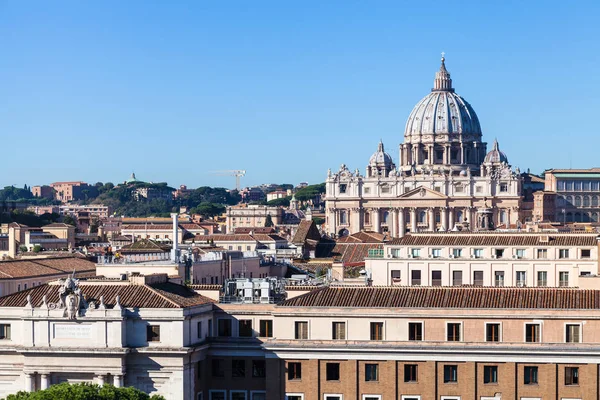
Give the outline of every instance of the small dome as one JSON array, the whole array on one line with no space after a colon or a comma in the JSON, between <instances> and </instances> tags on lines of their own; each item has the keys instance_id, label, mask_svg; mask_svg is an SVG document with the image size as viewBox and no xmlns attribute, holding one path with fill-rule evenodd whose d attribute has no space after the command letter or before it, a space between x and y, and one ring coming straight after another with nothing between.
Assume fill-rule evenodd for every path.
<instances>
[{"instance_id":1,"label":"small dome","mask_svg":"<svg viewBox=\"0 0 600 400\"><path fill-rule=\"evenodd\" d=\"M378 146L378 150L372 155L369 161L369 165L371 166L388 167L393 168L394 164L392 158L389 154L384 151L384 146L381 140Z\"/></svg>"},{"instance_id":2,"label":"small dome","mask_svg":"<svg viewBox=\"0 0 600 400\"><path fill-rule=\"evenodd\" d=\"M499 148L497 140L494 140L493 149L489 152L487 154L484 160L484 163L508 163L508 159L506 155L503 152L499 150Z\"/></svg>"}]
</instances>

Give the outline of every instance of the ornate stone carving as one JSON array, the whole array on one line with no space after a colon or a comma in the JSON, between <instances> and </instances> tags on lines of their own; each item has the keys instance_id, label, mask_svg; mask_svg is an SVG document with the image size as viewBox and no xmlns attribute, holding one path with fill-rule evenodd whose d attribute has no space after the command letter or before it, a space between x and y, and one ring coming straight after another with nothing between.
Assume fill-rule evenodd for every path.
<instances>
[{"instance_id":1,"label":"ornate stone carving","mask_svg":"<svg viewBox=\"0 0 600 400\"><path fill-rule=\"evenodd\" d=\"M88 307L82 293L78 285L80 281L74 278L74 272L72 276L67 278L64 283L59 289L59 301L58 308L65 310L64 315L69 319L74 320L80 316L80 309Z\"/></svg>"}]
</instances>

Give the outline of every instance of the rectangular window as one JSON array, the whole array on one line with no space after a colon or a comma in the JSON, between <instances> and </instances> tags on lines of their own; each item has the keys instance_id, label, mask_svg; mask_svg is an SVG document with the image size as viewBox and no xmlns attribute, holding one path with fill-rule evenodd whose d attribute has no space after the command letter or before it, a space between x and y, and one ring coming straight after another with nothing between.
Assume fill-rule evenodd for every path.
<instances>
[{"instance_id":1,"label":"rectangular window","mask_svg":"<svg viewBox=\"0 0 600 400\"><path fill-rule=\"evenodd\" d=\"M308 322L306 321L296 321L295 324L295 339L303 340L307 340L308 338Z\"/></svg>"},{"instance_id":2,"label":"rectangular window","mask_svg":"<svg viewBox=\"0 0 600 400\"><path fill-rule=\"evenodd\" d=\"M453 271L452 274L452 282L453 286L458 286L462 285L462 271Z\"/></svg>"},{"instance_id":3,"label":"rectangular window","mask_svg":"<svg viewBox=\"0 0 600 400\"><path fill-rule=\"evenodd\" d=\"M569 386L578 385L579 385L579 371L578 367L565 367L565 385Z\"/></svg>"},{"instance_id":4,"label":"rectangular window","mask_svg":"<svg viewBox=\"0 0 600 400\"><path fill-rule=\"evenodd\" d=\"M473 285L478 286L483 286L484 282L483 283L484 276L484 272L482 271L473 271Z\"/></svg>"},{"instance_id":5,"label":"rectangular window","mask_svg":"<svg viewBox=\"0 0 600 400\"><path fill-rule=\"evenodd\" d=\"M371 322L370 325L370 339L373 340L379 341L383 340L383 322Z\"/></svg>"},{"instance_id":6,"label":"rectangular window","mask_svg":"<svg viewBox=\"0 0 600 400\"><path fill-rule=\"evenodd\" d=\"M340 184L339 187L339 192L342 194L346 193L347 187L347 185L345 184Z\"/></svg>"},{"instance_id":7,"label":"rectangular window","mask_svg":"<svg viewBox=\"0 0 600 400\"><path fill-rule=\"evenodd\" d=\"M521 287L527 286L526 285L526 271L516 271L516 286Z\"/></svg>"},{"instance_id":8,"label":"rectangular window","mask_svg":"<svg viewBox=\"0 0 600 400\"><path fill-rule=\"evenodd\" d=\"M420 257L420 249L418 248L415 248L411 249L411 255L413 258L417 258Z\"/></svg>"},{"instance_id":9,"label":"rectangular window","mask_svg":"<svg viewBox=\"0 0 600 400\"><path fill-rule=\"evenodd\" d=\"M266 364L265 360L253 360L252 363L252 375L253 377L262 378L266 377Z\"/></svg>"},{"instance_id":10,"label":"rectangular window","mask_svg":"<svg viewBox=\"0 0 600 400\"><path fill-rule=\"evenodd\" d=\"M508 192L508 184L506 183L501 183L500 186L500 192Z\"/></svg>"},{"instance_id":11,"label":"rectangular window","mask_svg":"<svg viewBox=\"0 0 600 400\"><path fill-rule=\"evenodd\" d=\"M259 323L259 331L260 329L259 336L262 337L273 337L273 321L271 320L260 320Z\"/></svg>"},{"instance_id":12,"label":"rectangular window","mask_svg":"<svg viewBox=\"0 0 600 400\"><path fill-rule=\"evenodd\" d=\"M202 338L202 321L198 321L200 322L197 322L197 338Z\"/></svg>"},{"instance_id":13,"label":"rectangular window","mask_svg":"<svg viewBox=\"0 0 600 400\"><path fill-rule=\"evenodd\" d=\"M211 372L213 377L223 377L225 376L224 369L224 360L222 359L213 359L212 362L212 367Z\"/></svg>"},{"instance_id":14,"label":"rectangular window","mask_svg":"<svg viewBox=\"0 0 600 400\"><path fill-rule=\"evenodd\" d=\"M495 257L499 259L499 258L503 258L504 253L504 249L495 249L494 251Z\"/></svg>"},{"instance_id":15,"label":"rectangular window","mask_svg":"<svg viewBox=\"0 0 600 400\"><path fill-rule=\"evenodd\" d=\"M496 287L500 287L504 286L504 271L495 271L494 276L494 284Z\"/></svg>"},{"instance_id":16,"label":"rectangular window","mask_svg":"<svg viewBox=\"0 0 600 400\"><path fill-rule=\"evenodd\" d=\"M442 284L442 271L431 271L432 279L431 285L434 286L441 286Z\"/></svg>"},{"instance_id":17,"label":"rectangular window","mask_svg":"<svg viewBox=\"0 0 600 400\"><path fill-rule=\"evenodd\" d=\"M582 249L581 252L581 258L590 258L591 256L591 250L587 249Z\"/></svg>"},{"instance_id":18,"label":"rectangular window","mask_svg":"<svg viewBox=\"0 0 600 400\"><path fill-rule=\"evenodd\" d=\"M339 381L340 377L340 364L338 363L326 363L326 380L329 381Z\"/></svg>"},{"instance_id":19,"label":"rectangular window","mask_svg":"<svg viewBox=\"0 0 600 400\"><path fill-rule=\"evenodd\" d=\"M431 252L433 258L440 258L442 250L440 249L432 249Z\"/></svg>"},{"instance_id":20,"label":"rectangular window","mask_svg":"<svg viewBox=\"0 0 600 400\"><path fill-rule=\"evenodd\" d=\"M391 278L393 282L400 282L401 280L401 271L399 270L391 270Z\"/></svg>"},{"instance_id":21,"label":"rectangular window","mask_svg":"<svg viewBox=\"0 0 600 400\"><path fill-rule=\"evenodd\" d=\"M537 274L537 286L540 287L546 287L547 285L547 272L545 271L538 271Z\"/></svg>"},{"instance_id":22,"label":"rectangular window","mask_svg":"<svg viewBox=\"0 0 600 400\"><path fill-rule=\"evenodd\" d=\"M421 271L419 270L412 270L411 273L411 283L414 287L415 286L421 285Z\"/></svg>"},{"instance_id":23,"label":"rectangular window","mask_svg":"<svg viewBox=\"0 0 600 400\"><path fill-rule=\"evenodd\" d=\"M525 366L524 369L524 384L528 385L533 384L537 384L538 382L538 367L534 366Z\"/></svg>"},{"instance_id":24,"label":"rectangular window","mask_svg":"<svg viewBox=\"0 0 600 400\"><path fill-rule=\"evenodd\" d=\"M475 249L474 248L473 253L474 258L482 258L483 256L483 249Z\"/></svg>"},{"instance_id":25,"label":"rectangular window","mask_svg":"<svg viewBox=\"0 0 600 400\"><path fill-rule=\"evenodd\" d=\"M456 383L458 379L457 378L457 365L445 365L444 368L444 383Z\"/></svg>"},{"instance_id":26,"label":"rectangular window","mask_svg":"<svg viewBox=\"0 0 600 400\"><path fill-rule=\"evenodd\" d=\"M516 258L520 259L525 258L526 252L526 250L524 249L516 249L515 252Z\"/></svg>"},{"instance_id":27,"label":"rectangular window","mask_svg":"<svg viewBox=\"0 0 600 400\"><path fill-rule=\"evenodd\" d=\"M215 391L211 390L210 392L209 390L209 400L226 400L226 391L217 390Z\"/></svg>"},{"instance_id":28,"label":"rectangular window","mask_svg":"<svg viewBox=\"0 0 600 400\"><path fill-rule=\"evenodd\" d=\"M498 383L498 367L496 366L484 366L484 382L485 384L489 384Z\"/></svg>"},{"instance_id":29,"label":"rectangular window","mask_svg":"<svg viewBox=\"0 0 600 400\"><path fill-rule=\"evenodd\" d=\"M160 326L158 325L148 325L147 328L147 341L150 342L159 342L160 340Z\"/></svg>"},{"instance_id":30,"label":"rectangular window","mask_svg":"<svg viewBox=\"0 0 600 400\"><path fill-rule=\"evenodd\" d=\"M239 320L239 336L242 337L252 337L253 332L252 327L252 320Z\"/></svg>"},{"instance_id":31,"label":"rectangular window","mask_svg":"<svg viewBox=\"0 0 600 400\"><path fill-rule=\"evenodd\" d=\"M559 287L568 287L569 285L569 272L568 272L563 271L559 272Z\"/></svg>"},{"instance_id":32,"label":"rectangular window","mask_svg":"<svg viewBox=\"0 0 600 400\"><path fill-rule=\"evenodd\" d=\"M569 249L559 249L559 258L561 259L565 259L569 258Z\"/></svg>"},{"instance_id":33,"label":"rectangular window","mask_svg":"<svg viewBox=\"0 0 600 400\"><path fill-rule=\"evenodd\" d=\"M418 365L414 364L407 364L405 365L404 366L404 382L417 382L418 376Z\"/></svg>"},{"instance_id":34,"label":"rectangular window","mask_svg":"<svg viewBox=\"0 0 600 400\"><path fill-rule=\"evenodd\" d=\"M447 323L447 341L461 341L461 323Z\"/></svg>"},{"instance_id":35,"label":"rectangular window","mask_svg":"<svg viewBox=\"0 0 600 400\"><path fill-rule=\"evenodd\" d=\"M548 257L548 250L546 249L537 249L537 258L540 259L547 259Z\"/></svg>"},{"instance_id":36,"label":"rectangular window","mask_svg":"<svg viewBox=\"0 0 600 400\"><path fill-rule=\"evenodd\" d=\"M365 364L365 381L379 381L379 365L377 364Z\"/></svg>"},{"instance_id":37,"label":"rectangular window","mask_svg":"<svg viewBox=\"0 0 600 400\"><path fill-rule=\"evenodd\" d=\"M245 368L246 368L245 364L245 360L239 360L233 359L232 362L232 377L237 378L241 378L245 377Z\"/></svg>"},{"instance_id":38,"label":"rectangular window","mask_svg":"<svg viewBox=\"0 0 600 400\"><path fill-rule=\"evenodd\" d=\"M423 339L423 323L421 322L409 322L408 327L408 331L409 341L422 341Z\"/></svg>"},{"instance_id":39,"label":"rectangular window","mask_svg":"<svg viewBox=\"0 0 600 400\"><path fill-rule=\"evenodd\" d=\"M288 365L288 380L300 380L302 376L302 364L299 362L289 362Z\"/></svg>"},{"instance_id":40,"label":"rectangular window","mask_svg":"<svg viewBox=\"0 0 600 400\"><path fill-rule=\"evenodd\" d=\"M400 258L401 256L401 250L399 249L392 249L391 252L392 258Z\"/></svg>"},{"instance_id":41,"label":"rectangular window","mask_svg":"<svg viewBox=\"0 0 600 400\"><path fill-rule=\"evenodd\" d=\"M577 324L566 324L566 331L565 338L567 343L580 343L581 341L581 337L580 333L581 325Z\"/></svg>"},{"instance_id":42,"label":"rectangular window","mask_svg":"<svg viewBox=\"0 0 600 400\"><path fill-rule=\"evenodd\" d=\"M454 258L460 258L462 255L462 249L458 248L454 248L456 249L452 249L452 254Z\"/></svg>"},{"instance_id":43,"label":"rectangular window","mask_svg":"<svg viewBox=\"0 0 600 400\"><path fill-rule=\"evenodd\" d=\"M246 391L241 391L234 390L230 391L230 400L246 400Z\"/></svg>"},{"instance_id":44,"label":"rectangular window","mask_svg":"<svg viewBox=\"0 0 600 400\"><path fill-rule=\"evenodd\" d=\"M346 336L345 333L346 326L345 322L333 322L332 325L332 339L335 340L345 340Z\"/></svg>"},{"instance_id":45,"label":"rectangular window","mask_svg":"<svg viewBox=\"0 0 600 400\"><path fill-rule=\"evenodd\" d=\"M0 324L0 340L10 340L11 338L11 325L9 324Z\"/></svg>"},{"instance_id":46,"label":"rectangular window","mask_svg":"<svg viewBox=\"0 0 600 400\"><path fill-rule=\"evenodd\" d=\"M232 321L229 319L219 319L218 322L218 336L223 337L231 337L232 335L231 329L232 327Z\"/></svg>"},{"instance_id":47,"label":"rectangular window","mask_svg":"<svg viewBox=\"0 0 600 400\"><path fill-rule=\"evenodd\" d=\"M489 342L499 342L500 340L500 324L498 323L487 323L486 326L486 341Z\"/></svg>"},{"instance_id":48,"label":"rectangular window","mask_svg":"<svg viewBox=\"0 0 600 400\"><path fill-rule=\"evenodd\" d=\"M540 342L540 324L525 324L525 336L526 342L531 343L535 343Z\"/></svg>"}]
</instances>

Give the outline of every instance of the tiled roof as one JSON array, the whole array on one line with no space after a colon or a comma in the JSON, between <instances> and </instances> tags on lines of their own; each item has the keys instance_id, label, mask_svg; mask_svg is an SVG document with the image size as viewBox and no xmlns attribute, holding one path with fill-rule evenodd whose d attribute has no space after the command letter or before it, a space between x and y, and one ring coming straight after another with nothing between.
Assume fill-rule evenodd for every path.
<instances>
[{"instance_id":1,"label":"tiled roof","mask_svg":"<svg viewBox=\"0 0 600 400\"><path fill-rule=\"evenodd\" d=\"M345 265L349 266L363 264L369 250L374 249L383 249L383 243L337 243L333 249L330 255L332 257L337 261L342 261Z\"/></svg>"},{"instance_id":2,"label":"tiled roof","mask_svg":"<svg viewBox=\"0 0 600 400\"><path fill-rule=\"evenodd\" d=\"M212 303L213 301L183 286L168 282L150 285L135 285L128 282L123 283L111 282L90 282L80 281L79 286L87 301L94 301L99 303L100 296L104 296L104 304L109 308L114 308L116 301L116 295L120 296L120 303L122 307L129 308L183 308ZM0 298L0 307L24 307L27 303L27 296L31 294L31 301L34 308L42 305L45 294L49 303L58 303L59 299L58 291L60 286L45 284Z\"/></svg>"},{"instance_id":3,"label":"tiled roof","mask_svg":"<svg viewBox=\"0 0 600 400\"><path fill-rule=\"evenodd\" d=\"M262 242L282 241L286 241L286 239L276 234L256 234L256 233L252 235L257 241Z\"/></svg>"},{"instance_id":4,"label":"tiled roof","mask_svg":"<svg viewBox=\"0 0 600 400\"><path fill-rule=\"evenodd\" d=\"M292 243L297 244L303 244L309 239L319 241L320 239L320 234L313 220L302 220L299 224L298 228L292 240Z\"/></svg>"},{"instance_id":5,"label":"tiled roof","mask_svg":"<svg viewBox=\"0 0 600 400\"><path fill-rule=\"evenodd\" d=\"M544 233L499 233L497 232L485 234L474 233L454 233L448 233L410 234L401 238L397 238L387 242L387 245L426 246L595 246L599 243L596 238L598 234L586 234L582 233L572 234ZM548 241L544 241L547 237Z\"/></svg>"},{"instance_id":6,"label":"tiled roof","mask_svg":"<svg viewBox=\"0 0 600 400\"><path fill-rule=\"evenodd\" d=\"M285 307L323 307L366 308L443 308L468 309L600 309L600 290L586 290L571 288L517 288L509 287L503 288L485 287L334 287L326 287L285 301L279 305Z\"/></svg>"},{"instance_id":7,"label":"tiled roof","mask_svg":"<svg viewBox=\"0 0 600 400\"><path fill-rule=\"evenodd\" d=\"M256 241L251 235L247 234L215 234L211 235L207 235L195 236L199 239L205 241L210 242L211 240L216 242L221 241L247 241L254 242Z\"/></svg>"},{"instance_id":8,"label":"tiled roof","mask_svg":"<svg viewBox=\"0 0 600 400\"><path fill-rule=\"evenodd\" d=\"M49 276L75 272L78 273L84 273L95 272L95 264L85 259L74 257L58 257L56 258L43 258L28 260L22 260L6 261L0 262L0 279L23 278L41 276Z\"/></svg>"},{"instance_id":9,"label":"tiled roof","mask_svg":"<svg viewBox=\"0 0 600 400\"><path fill-rule=\"evenodd\" d=\"M379 233L368 231L361 231L348 236L345 236L337 240L338 243L382 243L386 237L386 235Z\"/></svg>"},{"instance_id":10,"label":"tiled roof","mask_svg":"<svg viewBox=\"0 0 600 400\"><path fill-rule=\"evenodd\" d=\"M163 245L149 239L140 239L130 244L123 246L120 250L121 253L127 253L150 252L155 252L162 253L171 251L171 246Z\"/></svg>"},{"instance_id":11,"label":"tiled roof","mask_svg":"<svg viewBox=\"0 0 600 400\"><path fill-rule=\"evenodd\" d=\"M73 226L65 223L50 223L52 224L45 225L41 228L74 228Z\"/></svg>"},{"instance_id":12,"label":"tiled roof","mask_svg":"<svg viewBox=\"0 0 600 400\"><path fill-rule=\"evenodd\" d=\"M214 284L190 284L192 285L188 285L188 287L194 290L221 290L223 286L222 285Z\"/></svg>"},{"instance_id":13,"label":"tiled roof","mask_svg":"<svg viewBox=\"0 0 600 400\"><path fill-rule=\"evenodd\" d=\"M234 229L234 233L237 234L247 234L252 233L250 232L257 233L266 234L275 233L275 229L272 227L238 227Z\"/></svg>"}]
</instances>

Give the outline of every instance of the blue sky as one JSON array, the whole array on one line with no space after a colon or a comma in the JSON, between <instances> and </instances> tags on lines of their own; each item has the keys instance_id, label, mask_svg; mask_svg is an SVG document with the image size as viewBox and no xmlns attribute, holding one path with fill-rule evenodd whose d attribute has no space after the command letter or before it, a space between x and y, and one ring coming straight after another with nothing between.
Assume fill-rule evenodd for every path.
<instances>
[{"instance_id":1,"label":"blue sky","mask_svg":"<svg viewBox=\"0 0 600 400\"><path fill-rule=\"evenodd\" d=\"M156 1L36 1L0 0L0 128L1 148L0 185L44 184L59 180L124 181L134 170L139 179L197 186L234 186L234 178L210 175L211 170L247 169L243 184L323 182L328 168L336 169L342 163L362 171L381 138L396 161L406 120L413 106L429 92L442 50L456 89L477 111L489 148L496 137L513 166L538 172L551 167L598 167L600 90L598 45L600 1L524 1L423 2L417 1Z\"/></svg>"}]
</instances>

